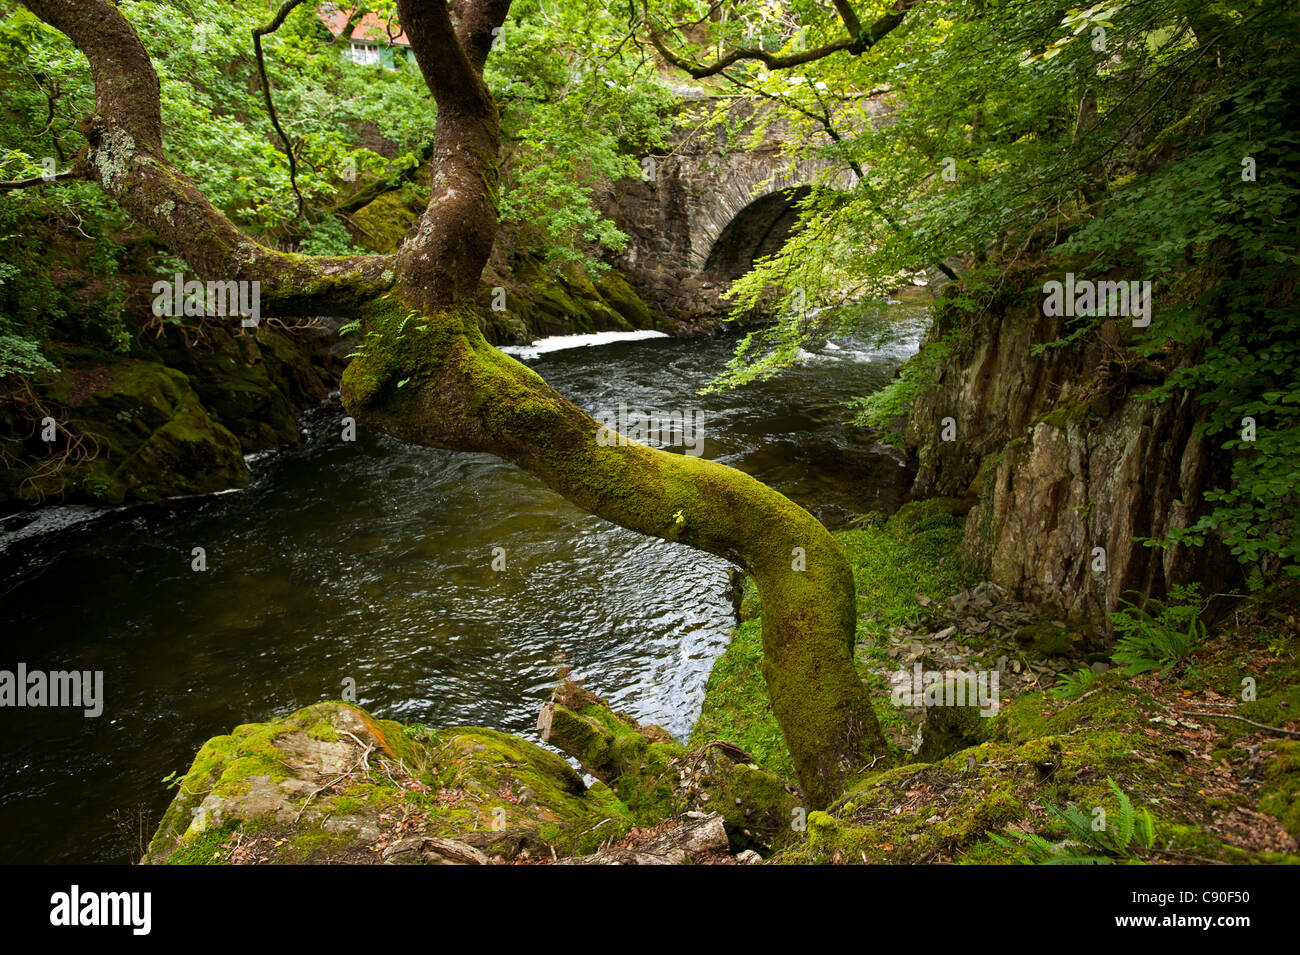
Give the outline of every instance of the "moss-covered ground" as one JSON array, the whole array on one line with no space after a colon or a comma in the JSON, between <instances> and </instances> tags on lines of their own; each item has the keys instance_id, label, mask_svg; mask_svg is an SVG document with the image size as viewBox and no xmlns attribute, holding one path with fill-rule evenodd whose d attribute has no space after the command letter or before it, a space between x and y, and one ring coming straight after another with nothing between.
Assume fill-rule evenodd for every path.
<instances>
[{"instance_id":1,"label":"moss-covered ground","mask_svg":"<svg viewBox=\"0 0 1300 955\"><path fill-rule=\"evenodd\" d=\"M807 815L805 837L787 844L774 861L798 863L998 863L1028 861L1017 832L1038 834L1055 854L1106 862L1211 863L1300 862L1300 650L1295 593L1272 592L1243 599L1190 656L1169 669L1127 678L1115 668L1066 699L1041 689L1007 701L993 719L978 721L982 742L927 761L901 749L850 787L827 811ZM951 502L937 501L909 505L889 520L836 535L853 566L858 588L858 663L870 683L882 726L902 718L872 666L885 660L890 628L925 621L931 607L975 580L960 554L961 528L948 513ZM788 775L789 758L767 702L761 671L761 608L751 587L744 595L741 623L730 647L715 666L692 746L726 738L750 751L763 767ZM1060 815L1074 809L1101 827L1095 839L1072 833ZM1144 810L1156 823L1149 846L1127 830ZM1111 786L1112 780L1133 806L1126 814Z\"/></svg>"}]
</instances>

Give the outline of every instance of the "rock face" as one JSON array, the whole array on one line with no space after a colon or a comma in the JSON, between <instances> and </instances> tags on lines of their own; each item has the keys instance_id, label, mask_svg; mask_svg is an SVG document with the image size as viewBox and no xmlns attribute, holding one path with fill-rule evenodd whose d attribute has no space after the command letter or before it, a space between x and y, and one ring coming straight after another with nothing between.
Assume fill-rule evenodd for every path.
<instances>
[{"instance_id":1,"label":"rock face","mask_svg":"<svg viewBox=\"0 0 1300 955\"><path fill-rule=\"evenodd\" d=\"M1228 583L1240 574L1236 564L1221 546L1154 548L1140 543L1194 522L1204 511L1203 492L1222 478L1226 464L1193 432L1199 419L1191 396L1158 402L1142 399L1164 376L1164 368L1125 354L1125 319L1107 319L1089 337L1035 356L1034 347L1067 335L1059 320L1041 315L1041 296L1034 290L959 322L949 310L938 318L930 340L944 342L934 382L920 394L906 425L905 441L918 462L913 497L946 496L963 498L970 507L965 526L967 550L982 572L1020 598L1073 621L1102 623L1124 592L1138 589L1158 596L1172 586L1198 580Z\"/></svg>"}]
</instances>

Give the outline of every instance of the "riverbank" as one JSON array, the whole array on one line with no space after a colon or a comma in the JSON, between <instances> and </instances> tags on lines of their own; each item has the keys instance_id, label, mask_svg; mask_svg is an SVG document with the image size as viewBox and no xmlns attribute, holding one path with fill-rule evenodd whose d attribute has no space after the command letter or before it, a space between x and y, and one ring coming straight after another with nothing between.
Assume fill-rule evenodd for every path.
<instances>
[{"instance_id":1,"label":"riverbank","mask_svg":"<svg viewBox=\"0 0 1300 955\"><path fill-rule=\"evenodd\" d=\"M72 339L49 341L45 347L54 368L6 378L0 392L0 514L48 503L122 506L245 487L251 479L244 455L291 446L301 440L296 418L335 390L355 338L340 336L339 322L322 318L286 325L273 319L256 328L242 328L231 320L199 319L185 326L154 317L145 306L149 277L136 275L122 278L130 288L121 304L122 339L114 345ZM479 307L485 337L497 344L527 343L549 335L665 328L677 335L690 330L665 321L614 271L593 279L575 266L547 273L535 259L525 259L512 281L489 275L481 291ZM70 313L94 306L68 301Z\"/></svg>"},{"instance_id":2,"label":"riverbank","mask_svg":"<svg viewBox=\"0 0 1300 955\"><path fill-rule=\"evenodd\" d=\"M1038 862L1068 857L1101 861L1300 863L1300 742L1293 738L1300 706L1300 646L1281 633L1295 625L1294 595L1256 596L1171 666L1127 678L1098 638L1037 617L976 580L962 559L956 502L938 499L909 505L887 521L869 514L836 536L853 566L859 597L858 664L892 744L888 764L866 774L824 812L803 813L759 671L761 606L748 588L735 638L713 669L702 713L687 746L612 710L582 687L564 682L541 719L541 732L598 779L589 787L551 753L522 738L480 729L434 730L372 719L348 704L318 704L282 720L245 726L207 743L194 762L148 851L149 862L545 862L618 848L625 853L691 827L717 811L730 843L667 861L826 863ZM925 672L999 673L990 717L969 706L938 706L892 676L918 668Z\"/></svg>"},{"instance_id":3,"label":"riverbank","mask_svg":"<svg viewBox=\"0 0 1300 955\"><path fill-rule=\"evenodd\" d=\"M1100 633L1082 633L998 597L998 588L975 584L963 561L961 509L951 500L935 499L908 506L888 521L836 535L854 569L859 605L857 661L893 745L894 765L868 774L825 812L809 815L807 837L777 852L775 862L907 863L1036 861L1073 856L1114 861L1248 863L1300 863L1300 645L1293 636L1298 612L1295 592L1272 592L1246 598L1182 659L1129 678L1111 662L1112 649ZM747 591L743 623L713 672L693 747L728 737L751 751L760 765L784 773L790 766L759 676L761 608ZM993 717L980 718L972 708L917 706L904 689L896 706L889 674L912 671L918 664L924 673L1000 671L1000 703ZM1144 847L1130 831L1143 811L1154 820L1154 839ZM1067 816L1080 811L1089 825L1078 831ZM1123 808L1111 781L1132 805L1132 817ZM1153 630L1163 622L1142 617Z\"/></svg>"}]
</instances>

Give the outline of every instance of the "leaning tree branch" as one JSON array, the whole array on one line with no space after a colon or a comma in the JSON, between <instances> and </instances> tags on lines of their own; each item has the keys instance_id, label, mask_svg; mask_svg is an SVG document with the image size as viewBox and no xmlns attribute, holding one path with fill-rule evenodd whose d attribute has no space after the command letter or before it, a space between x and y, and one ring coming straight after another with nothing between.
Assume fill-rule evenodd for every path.
<instances>
[{"instance_id":1,"label":"leaning tree branch","mask_svg":"<svg viewBox=\"0 0 1300 955\"><path fill-rule=\"evenodd\" d=\"M670 50L647 19L647 36L658 53L670 64L686 72L694 78L701 79L717 74L738 62L745 60L759 60L771 70L785 69L822 59L834 53L851 49L853 41L849 39L841 39L809 51L785 55L776 54L756 48L742 48L731 51L710 65L698 65Z\"/></svg>"},{"instance_id":2,"label":"leaning tree branch","mask_svg":"<svg viewBox=\"0 0 1300 955\"><path fill-rule=\"evenodd\" d=\"M136 221L152 230L166 247L187 261L200 276L210 280L259 282L263 311L284 315L350 315L396 283L392 256L309 257L285 254L258 244L216 209L199 188L169 160L163 146L159 80L149 56L133 26L111 0L24 0L26 6L39 18L68 37L89 61L95 90L95 111L83 119L82 130L88 143L84 161L90 176Z\"/></svg>"},{"instance_id":3,"label":"leaning tree branch","mask_svg":"<svg viewBox=\"0 0 1300 955\"><path fill-rule=\"evenodd\" d=\"M17 180L0 180L0 192L8 192L55 182L63 182L73 180L84 180L89 177L81 170L74 168L49 176L40 176Z\"/></svg>"},{"instance_id":4,"label":"leaning tree branch","mask_svg":"<svg viewBox=\"0 0 1300 955\"><path fill-rule=\"evenodd\" d=\"M398 188L405 183L414 179L418 171L429 161L434 149L433 143L429 142L419 149L414 164L387 174L361 187L350 196L336 205L331 212L336 215L352 215L380 196Z\"/></svg>"},{"instance_id":5,"label":"leaning tree branch","mask_svg":"<svg viewBox=\"0 0 1300 955\"><path fill-rule=\"evenodd\" d=\"M833 0L834 6L851 38L856 38L860 35L862 30L861 23L852 5L846 0Z\"/></svg>"},{"instance_id":6,"label":"leaning tree branch","mask_svg":"<svg viewBox=\"0 0 1300 955\"><path fill-rule=\"evenodd\" d=\"M509 12L505 0L462 0L466 50L451 21L445 0L398 0L399 13L423 75L438 104L430 204L396 258L317 259L284 255L259 247L235 227L167 160L162 145L158 79L134 29L110 0L25 0L38 16L69 36L90 61L96 89L96 113L86 121L91 173L123 207L202 273L229 278L263 278L288 302L351 302L362 317L368 347L346 368L340 390L348 410L393 437L433 447L492 453L521 466L583 509L631 529L723 556L755 575L763 605L763 674L810 809L824 807L887 747L852 657L857 616L852 571L831 535L812 515L744 473L711 461L615 440L593 418L550 388L535 372L491 347L484 339L472 301L496 234L500 123L494 100L481 75L482 42Z\"/></svg>"},{"instance_id":7,"label":"leaning tree branch","mask_svg":"<svg viewBox=\"0 0 1300 955\"><path fill-rule=\"evenodd\" d=\"M861 164L848 153L847 145L834 125L830 108L814 86L811 90L821 109L820 116L805 111L805 115L811 116L821 125L828 136L842 151L856 177L857 184L868 198L873 208L898 236L909 239L909 232L887 211L881 198L871 187L865 171ZM959 276L941 259L937 259L930 264L955 283Z\"/></svg>"},{"instance_id":8,"label":"leaning tree branch","mask_svg":"<svg viewBox=\"0 0 1300 955\"><path fill-rule=\"evenodd\" d=\"M698 79L715 75L741 61L749 60L762 62L769 70L781 70L813 62L843 51L858 56L879 42L899 25L908 11L926 0L896 0L890 12L883 15L865 30L847 0L835 0L835 5L849 35L811 50L781 55L758 48L739 48L728 52L710 64L702 65L695 63L671 50L651 23L648 0L643 0L643 16L649 41L666 61Z\"/></svg>"},{"instance_id":9,"label":"leaning tree branch","mask_svg":"<svg viewBox=\"0 0 1300 955\"><path fill-rule=\"evenodd\" d=\"M258 71L262 87L267 112L273 127L281 139L288 162L290 183L297 200L299 219L304 215L304 200L296 180L296 161L292 144L280 123L273 99L272 91L266 69L264 53L261 40L264 35L273 34L283 25L289 13L301 4L304 0L286 0L271 21L252 30L252 35Z\"/></svg>"}]
</instances>

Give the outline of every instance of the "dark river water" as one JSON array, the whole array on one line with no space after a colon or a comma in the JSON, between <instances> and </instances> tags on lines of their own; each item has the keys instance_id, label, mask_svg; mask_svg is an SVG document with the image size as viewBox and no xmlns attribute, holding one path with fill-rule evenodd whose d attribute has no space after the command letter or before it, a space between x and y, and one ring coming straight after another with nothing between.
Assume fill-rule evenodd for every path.
<instances>
[{"instance_id":1,"label":"dark river water","mask_svg":"<svg viewBox=\"0 0 1300 955\"><path fill-rule=\"evenodd\" d=\"M627 531L577 510L534 478L494 458L407 446L361 428L354 443L341 440L341 410L335 403L304 415L302 445L250 461L255 480L246 490L133 509L50 508L0 521L0 670L103 670L105 703L98 719L71 709L0 708L0 862L133 862L170 801L163 777L185 771L201 743L241 723L266 720L313 702L343 697L345 680L355 681L357 702L379 717L437 725L486 725L535 738L535 713L549 695L559 656L616 706L685 738L700 709L707 677L734 624L725 561ZM894 343L881 348L850 338L834 341L778 380L701 398L695 393L727 364L735 339L693 341L658 338L524 354L521 359L588 410L701 411L705 455L750 472L834 524L844 513L896 507L905 474L864 432L844 425L843 400L881 387L918 344L925 313L892 308ZM205 550L207 571L190 569L196 546Z\"/></svg>"}]
</instances>

